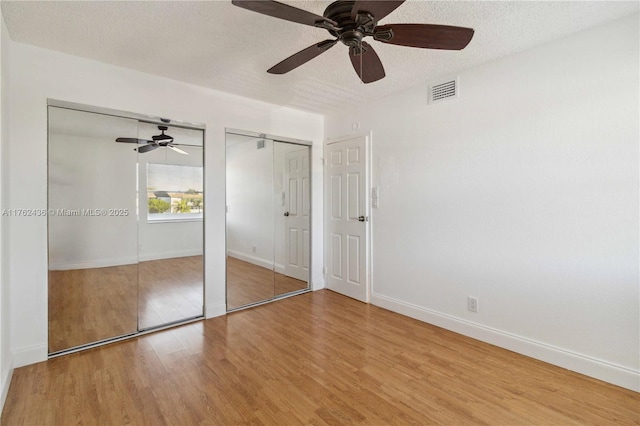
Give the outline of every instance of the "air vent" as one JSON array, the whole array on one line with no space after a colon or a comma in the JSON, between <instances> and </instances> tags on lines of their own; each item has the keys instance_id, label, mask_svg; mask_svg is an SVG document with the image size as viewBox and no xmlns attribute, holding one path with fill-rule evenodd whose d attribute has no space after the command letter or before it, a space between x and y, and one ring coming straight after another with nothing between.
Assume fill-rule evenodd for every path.
<instances>
[{"instance_id":1,"label":"air vent","mask_svg":"<svg viewBox=\"0 0 640 426\"><path fill-rule=\"evenodd\" d=\"M458 95L458 79L456 78L454 79L449 79L432 84L429 87L429 103L433 103L438 102L449 99L456 98Z\"/></svg>"},{"instance_id":2,"label":"air vent","mask_svg":"<svg viewBox=\"0 0 640 426\"><path fill-rule=\"evenodd\" d=\"M263 139L261 139L257 141L257 149L261 149L265 148L265 140Z\"/></svg>"}]
</instances>

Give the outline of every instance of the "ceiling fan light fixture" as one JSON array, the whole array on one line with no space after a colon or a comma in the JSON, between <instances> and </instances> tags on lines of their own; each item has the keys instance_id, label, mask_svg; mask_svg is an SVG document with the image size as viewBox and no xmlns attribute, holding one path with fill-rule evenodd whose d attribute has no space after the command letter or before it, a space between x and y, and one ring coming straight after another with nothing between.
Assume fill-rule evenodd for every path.
<instances>
[{"instance_id":1,"label":"ceiling fan light fixture","mask_svg":"<svg viewBox=\"0 0 640 426\"><path fill-rule=\"evenodd\" d=\"M151 140L134 138L118 138L114 141L122 143L128 143L145 144L133 149L139 153L145 153L156 149L160 147L167 147L181 154L188 155L188 153L183 150L172 145L174 138L171 136L164 133L169 128L163 125L157 127L161 132L161 134L152 136Z\"/></svg>"},{"instance_id":2,"label":"ceiling fan light fixture","mask_svg":"<svg viewBox=\"0 0 640 426\"><path fill-rule=\"evenodd\" d=\"M362 40L366 37L371 37L376 41L387 44L419 48L450 50L463 50L473 37L474 29L468 28L442 25L420 24L391 24L378 26L378 22L403 4L406 0L337 0L330 4L325 10L322 16L273 0L232 0L232 4L251 11L292 22L324 28L335 38L315 44L285 59L271 68L267 72L273 74L284 74L297 68L323 53L339 41L349 47L349 54L354 70L363 83L370 83L384 78L385 74L383 66L373 47Z\"/></svg>"}]
</instances>

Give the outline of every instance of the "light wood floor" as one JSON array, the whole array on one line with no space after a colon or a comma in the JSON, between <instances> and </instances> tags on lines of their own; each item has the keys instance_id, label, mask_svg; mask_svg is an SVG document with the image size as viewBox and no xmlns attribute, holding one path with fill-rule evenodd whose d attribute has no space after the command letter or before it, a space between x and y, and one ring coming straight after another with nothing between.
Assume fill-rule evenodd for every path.
<instances>
[{"instance_id":1,"label":"light wood floor","mask_svg":"<svg viewBox=\"0 0 640 426\"><path fill-rule=\"evenodd\" d=\"M139 324L142 329L201 315L203 311L203 265L202 255L141 262L137 264L76 270L49 271L48 303L49 313L49 353L118 336L135 333Z\"/></svg>"},{"instance_id":2,"label":"light wood floor","mask_svg":"<svg viewBox=\"0 0 640 426\"><path fill-rule=\"evenodd\" d=\"M182 257L140 262L139 267L139 328L143 329L203 315L204 297L204 273L203 256Z\"/></svg>"},{"instance_id":3,"label":"light wood floor","mask_svg":"<svg viewBox=\"0 0 640 426\"><path fill-rule=\"evenodd\" d=\"M232 310L247 305L267 300L271 300L276 296L289 293L295 291L306 289L308 286L307 282L303 281L275 272L271 269L266 268L228 256L227 261L227 309Z\"/></svg>"},{"instance_id":4,"label":"light wood floor","mask_svg":"<svg viewBox=\"0 0 640 426\"><path fill-rule=\"evenodd\" d=\"M2 425L134 424L223 425L241 424L272 425L412 424L571 425L640 424L640 394L592 379L369 305L325 290L309 293L211 319L15 369L2 418Z\"/></svg>"}]
</instances>

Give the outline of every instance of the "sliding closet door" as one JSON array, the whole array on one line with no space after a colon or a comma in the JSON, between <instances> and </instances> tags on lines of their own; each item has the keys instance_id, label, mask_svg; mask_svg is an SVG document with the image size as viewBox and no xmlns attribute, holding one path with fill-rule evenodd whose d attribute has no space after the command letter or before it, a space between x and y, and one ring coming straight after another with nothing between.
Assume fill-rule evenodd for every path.
<instances>
[{"instance_id":1,"label":"sliding closet door","mask_svg":"<svg viewBox=\"0 0 640 426\"><path fill-rule=\"evenodd\" d=\"M228 132L226 136L226 163L227 297L227 310L233 310L309 289L310 259L310 223L311 201L310 147L304 144L283 142L267 138L264 134L257 136Z\"/></svg>"},{"instance_id":2,"label":"sliding closet door","mask_svg":"<svg viewBox=\"0 0 640 426\"><path fill-rule=\"evenodd\" d=\"M174 139L167 145L163 143L170 140L159 141L159 147L137 154L139 190L138 194L139 216L138 229L139 259L139 329L143 330L203 316L204 295L203 250L204 181L203 176L203 131L170 126L163 133ZM156 124L140 123L138 137L149 141L164 131Z\"/></svg>"},{"instance_id":3,"label":"sliding closet door","mask_svg":"<svg viewBox=\"0 0 640 426\"><path fill-rule=\"evenodd\" d=\"M274 220L273 193L273 141L265 138L246 136L226 133L226 193L227 215L226 219L227 239L227 311L272 299L274 298Z\"/></svg>"},{"instance_id":4,"label":"sliding closet door","mask_svg":"<svg viewBox=\"0 0 640 426\"><path fill-rule=\"evenodd\" d=\"M137 156L129 144L114 142L117 137L137 134L138 122L134 120L53 107L49 107L48 176L48 229L49 269L48 292L49 354L55 352L137 332L138 256L136 202L136 189Z\"/></svg>"}]
</instances>

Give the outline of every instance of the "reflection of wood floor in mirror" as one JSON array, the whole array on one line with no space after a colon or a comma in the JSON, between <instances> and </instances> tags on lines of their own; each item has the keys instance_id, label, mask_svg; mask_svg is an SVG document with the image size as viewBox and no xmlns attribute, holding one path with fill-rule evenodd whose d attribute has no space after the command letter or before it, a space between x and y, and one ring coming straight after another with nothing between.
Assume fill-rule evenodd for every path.
<instances>
[{"instance_id":1,"label":"reflection of wood floor in mirror","mask_svg":"<svg viewBox=\"0 0 640 426\"><path fill-rule=\"evenodd\" d=\"M71 270L49 270L48 294L49 330L49 352L54 352L68 348L117 336L133 333L137 331L137 287L138 265L124 265L111 267Z\"/></svg>"},{"instance_id":2,"label":"reflection of wood floor in mirror","mask_svg":"<svg viewBox=\"0 0 640 426\"><path fill-rule=\"evenodd\" d=\"M308 286L307 282L303 281L277 273L269 269L228 256L227 257L227 309L229 310L250 304L272 299L275 296L306 289Z\"/></svg>"},{"instance_id":3,"label":"reflection of wood floor in mirror","mask_svg":"<svg viewBox=\"0 0 640 426\"><path fill-rule=\"evenodd\" d=\"M185 319L203 315L204 294L203 289L203 256L190 256L141 262L139 266L140 272L140 317L139 322L141 330L147 328Z\"/></svg>"},{"instance_id":4,"label":"reflection of wood floor in mirror","mask_svg":"<svg viewBox=\"0 0 640 426\"><path fill-rule=\"evenodd\" d=\"M140 327L145 328L202 315L203 311L203 274L202 255L142 262L138 264L75 270L61 270L49 271L49 352L56 352L64 349L136 332L138 328L138 296L140 308Z\"/></svg>"}]
</instances>

